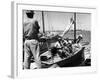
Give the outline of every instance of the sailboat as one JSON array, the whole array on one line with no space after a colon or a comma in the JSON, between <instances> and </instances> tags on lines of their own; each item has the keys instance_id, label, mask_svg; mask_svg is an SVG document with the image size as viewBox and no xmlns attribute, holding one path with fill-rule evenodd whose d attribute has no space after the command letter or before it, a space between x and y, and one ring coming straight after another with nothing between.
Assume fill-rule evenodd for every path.
<instances>
[{"instance_id":1,"label":"sailboat","mask_svg":"<svg viewBox=\"0 0 100 80\"><path fill-rule=\"evenodd\" d=\"M76 51L71 50L73 51L69 53L69 52L64 50L65 54L63 53L59 54L53 50L60 51L62 51L62 53L64 48L65 48L63 44L62 47L58 48L49 46L53 43L56 43L60 41L61 42L64 40L65 42L66 38L65 40L63 38L64 34L68 31L65 30L62 35L63 36L60 36L58 35L48 39L44 44L42 48L45 47L45 48L40 50L41 56L40 54L41 60L41 62L43 66L43 68L48 68L53 65L56 64L60 67L71 67L78 66L82 65L82 64L85 60L84 55L84 51L85 47L81 47L83 46L77 48L77 47L74 46L74 49L78 48L77 49ZM76 34L76 13L74 13L74 19L71 24L70 26L74 24L74 39L73 39L71 44L74 45L77 43ZM44 15L42 10L42 14L43 26L43 32L45 32L45 31L44 28L45 30L44 23ZM59 44L61 45L60 42Z\"/></svg>"}]
</instances>

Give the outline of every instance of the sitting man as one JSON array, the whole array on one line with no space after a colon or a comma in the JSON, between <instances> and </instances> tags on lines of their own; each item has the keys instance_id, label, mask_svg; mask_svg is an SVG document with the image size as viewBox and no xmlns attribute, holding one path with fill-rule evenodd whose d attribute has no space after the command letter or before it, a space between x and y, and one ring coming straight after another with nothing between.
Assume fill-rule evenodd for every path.
<instances>
[{"instance_id":1,"label":"sitting man","mask_svg":"<svg viewBox=\"0 0 100 80\"><path fill-rule=\"evenodd\" d=\"M82 34L81 34L77 37L76 41L77 42L72 45L73 49L73 52L75 52L82 48L81 42L83 39Z\"/></svg>"}]
</instances>

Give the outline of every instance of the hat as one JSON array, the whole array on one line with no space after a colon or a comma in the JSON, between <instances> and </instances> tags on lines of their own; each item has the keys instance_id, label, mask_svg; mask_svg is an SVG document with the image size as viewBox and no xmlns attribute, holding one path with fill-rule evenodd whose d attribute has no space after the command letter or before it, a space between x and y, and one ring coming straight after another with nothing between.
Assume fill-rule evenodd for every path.
<instances>
[{"instance_id":1,"label":"hat","mask_svg":"<svg viewBox=\"0 0 100 80\"><path fill-rule=\"evenodd\" d=\"M33 10L27 10L26 13L28 18L33 18L34 12Z\"/></svg>"},{"instance_id":2,"label":"hat","mask_svg":"<svg viewBox=\"0 0 100 80\"><path fill-rule=\"evenodd\" d=\"M79 36L82 37L83 37L81 33Z\"/></svg>"},{"instance_id":3,"label":"hat","mask_svg":"<svg viewBox=\"0 0 100 80\"><path fill-rule=\"evenodd\" d=\"M26 13L30 13L34 14L34 10L26 10Z\"/></svg>"}]
</instances>

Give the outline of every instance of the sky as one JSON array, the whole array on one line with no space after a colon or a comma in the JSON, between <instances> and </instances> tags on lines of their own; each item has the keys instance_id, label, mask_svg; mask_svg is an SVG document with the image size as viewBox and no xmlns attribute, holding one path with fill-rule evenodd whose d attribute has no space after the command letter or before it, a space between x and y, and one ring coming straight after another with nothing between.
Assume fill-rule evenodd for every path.
<instances>
[{"instance_id":1,"label":"sky","mask_svg":"<svg viewBox=\"0 0 100 80\"><path fill-rule=\"evenodd\" d=\"M52 30L50 31L55 30L65 30L67 26L68 27L70 24L70 18L74 17L74 13L70 12L60 12L48 11L44 11L44 25L45 23L44 27L45 25L45 30ZM76 16L76 26L77 28L75 29L87 30L91 30L91 14L87 13L77 13ZM40 31L43 31L42 19L42 15L41 11L34 11L35 15L34 14L34 19L38 21L40 26ZM24 22L27 22L27 18L25 12L26 11L22 11L24 12ZM73 29L73 26L70 28Z\"/></svg>"}]
</instances>

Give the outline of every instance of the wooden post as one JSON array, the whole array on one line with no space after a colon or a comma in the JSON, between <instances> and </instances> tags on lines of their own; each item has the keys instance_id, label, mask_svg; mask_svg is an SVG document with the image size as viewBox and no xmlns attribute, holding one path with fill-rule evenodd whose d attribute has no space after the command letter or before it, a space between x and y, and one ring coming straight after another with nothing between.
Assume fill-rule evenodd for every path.
<instances>
[{"instance_id":1,"label":"wooden post","mask_svg":"<svg viewBox=\"0 0 100 80\"><path fill-rule=\"evenodd\" d=\"M42 19L43 29L43 33L45 33L45 29L44 20L44 12L42 10Z\"/></svg>"},{"instance_id":2,"label":"wooden post","mask_svg":"<svg viewBox=\"0 0 100 80\"><path fill-rule=\"evenodd\" d=\"M76 13L74 13L74 41L76 44Z\"/></svg>"}]
</instances>

